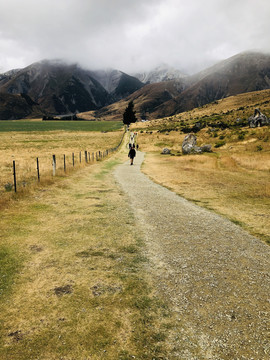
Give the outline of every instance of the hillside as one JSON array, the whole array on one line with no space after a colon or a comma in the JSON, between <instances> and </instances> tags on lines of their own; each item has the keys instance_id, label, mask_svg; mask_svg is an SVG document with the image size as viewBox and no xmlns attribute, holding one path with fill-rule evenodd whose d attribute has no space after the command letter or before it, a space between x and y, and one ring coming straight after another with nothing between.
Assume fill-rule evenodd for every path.
<instances>
[{"instance_id":1,"label":"hillside","mask_svg":"<svg viewBox=\"0 0 270 360\"><path fill-rule=\"evenodd\" d=\"M268 89L270 88L270 55L258 53L242 53L219 63L212 67L189 78L190 85L179 96L174 99L164 103L152 113L155 118L173 115L181 112L193 109L220 99L239 94L249 92Z\"/></svg>"},{"instance_id":2,"label":"hillside","mask_svg":"<svg viewBox=\"0 0 270 360\"><path fill-rule=\"evenodd\" d=\"M119 70L110 69L108 70L103 70L91 71L92 77L98 81L106 90L110 94L111 98L111 102L115 102L120 100L128 96L144 86L144 83L137 78L129 75Z\"/></svg>"},{"instance_id":3,"label":"hillside","mask_svg":"<svg viewBox=\"0 0 270 360\"><path fill-rule=\"evenodd\" d=\"M127 106L129 101L134 101L138 120L142 118L153 119L152 113L161 105L169 100L173 99L182 92L185 88L185 80L183 79L181 80L174 80L152 84L145 85L144 87L118 102L114 103L99 110L95 112L88 112L83 114L79 114L80 117L87 119L92 119L97 118L105 120L122 120L122 115L124 111Z\"/></svg>"},{"instance_id":4,"label":"hillside","mask_svg":"<svg viewBox=\"0 0 270 360\"><path fill-rule=\"evenodd\" d=\"M26 117L31 118L38 118L43 116L44 114L39 105L34 102L26 95L21 95L5 94L0 92L0 120L8 120L21 119Z\"/></svg>"},{"instance_id":5,"label":"hillside","mask_svg":"<svg viewBox=\"0 0 270 360\"><path fill-rule=\"evenodd\" d=\"M264 90L241 94L218 100L200 107L168 117L157 119L143 123L137 123L135 127L142 129L154 130L157 129L164 131L188 129L188 128L192 129L195 123L198 123L212 125L218 127L223 124L234 127L235 126L240 126L247 125L247 121L250 116L254 114L254 110L258 108L268 117L270 117L270 89Z\"/></svg>"},{"instance_id":6,"label":"hillside","mask_svg":"<svg viewBox=\"0 0 270 360\"><path fill-rule=\"evenodd\" d=\"M23 94L27 95L36 103L40 105L42 112L52 115L82 112L101 108L115 101L127 96L144 85L139 80L121 72L111 71L118 75L114 80L112 88L107 90L97 79L101 78L95 72L83 69L76 64L68 65L61 61L51 61L45 60L33 64L23 69L19 70L11 71L0 76L0 92L7 94ZM14 108L14 112L10 115L10 118L18 118L21 114L17 114ZM103 73L103 82L109 82L106 78ZM110 73L106 75L112 76Z\"/></svg>"},{"instance_id":7,"label":"hillside","mask_svg":"<svg viewBox=\"0 0 270 360\"><path fill-rule=\"evenodd\" d=\"M176 69L165 64L163 64L151 70L146 72L138 73L137 72L134 76L144 83L150 83L150 84L173 80L182 79L187 77L187 75Z\"/></svg>"},{"instance_id":8,"label":"hillside","mask_svg":"<svg viewBox=\"0 0 270 360\"><path fill-rule=\"evenodd\" d=\"M98 111L94 116L109 120L112 119L120 118L128 101L133 100L138 114L143 117L146 115L148 119L156 119L170 116L203 106L218 100L243 93L270 89L270 55L258 53L242 53L219 63L195 75L176 80L151 84L147 85L124 100L106 107Z\"/></svg>"},{"instance_id":9,"label":"hillside","mask_svg":"<svg viewBox=\"0 0 270 360\"><path fill-rule=\"evenodd\" d=\"M154 82L146 85L137 78L114 69L96 71L84 70L75 64L68 65L60 61L50 61L46 60L30 65L24 69L11 71L0 75L0 92L7 94L26 94L32 101L40 106L40 112L51 115L73 113L79 113L83 119L122 120L122 115L129 101L134 101L138 119L144 118L153 119L171 116L232 96L245 93L270 89L270 55L252 52L239 54L221 62L195 75L177 78L177 71L160 68L141 77L145 81ZM14 112L10 114L10 119L20 117L21 113L16 113L14 108ZM171 78L172 80L158 82L154 81Z\"/></svg>"}]
</instances>

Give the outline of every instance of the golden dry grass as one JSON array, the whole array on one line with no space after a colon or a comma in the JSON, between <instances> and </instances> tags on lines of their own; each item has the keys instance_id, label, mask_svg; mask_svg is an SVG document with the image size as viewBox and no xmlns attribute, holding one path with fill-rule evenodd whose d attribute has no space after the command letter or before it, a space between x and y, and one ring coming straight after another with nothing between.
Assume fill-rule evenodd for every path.
<instances>
[{"instance_id":1,"label":"golden dry grass","mask_svg":"<svg viewBox=\"0 0 270 360\"><path fill-rule=\"evenodd\" d=\"M228 120L235 119L238 117L250 117L253 113L253 108L260 107L261 111L266 111L266 114L269 114L270 90L265 90L261 91L240 94L235 96L228 97L203 106L202 107L193 109L193 110L176 115L176 119L181 120L188 120L197 118L199 119L205 116L210 116L213 114L226 114Z\"/></svg>"},{"instance_id":2,"label":"golden dry grass","mask_svg":"<svg viewBox=\"0 0 270 360\"><path fill-rule=\"evenodd\" d=\"M133 128L145 130L149 129L150 130L156 129L163 130L179 129L184 126L198 122L207 122L224 121L222 122L233 124L237 119L246 120L254 114L255 108L259 108L264 114L270 117L270 111L269 107L270 99L270 90L262 90L264 91L253 92L241 94L225 98L192 110L180 113L169 117L157 119L153 119L150 121L142 123L138 123L132 126Z\"/></svg>"},{"instance_id":3,"label":"golden dry grass","mask_svg":"<svg viewBox=\"0 0 270 360\"><path fill-rule=\"evenodd\" d=\"M253 234L269 242L270 238L270 141L270 128L265 128L233 130L218 131L216 137L206 129L201 130L197 135L199 144L209 143L213 146L214 153L197 155L181 156L181 145L185 135L175 131L166 134L148 130L138 134L138 141L141 150L148 153L142 170L153 180L173 190L182 196L195 202L199 205L213 210L240 224ZM163 147L171 148L174 156L165 156L160 154ZM220 140L220 136L225 144L218 148L214 147ZM244 134L244 139L239 140L239 135Z\"/></svg>"},{"instance_id":4,"label":"golden dry grass","mask_svg":"<svg viewBox=\"0 0 270 360\"><path fill-rule=\"evenodd\" d=\"M9 283L5 279L0 285L0 358L16 360L40 359L44 360L63 359L129 359L134 357L140 359L151 359L155 357L166 357L168 353L164 342L171 319L164 303L151 290L151 279L146 275L147 260L143 254L143 242L134 220L132 212L127 201L113 179L111 169L126 156L126 151L120 158L114 155L111 159L80 170L50 186L37 191L35 195L24 198L1 213L0 279L9 278Z\"/></svg>"},{"instance_id":5,"label":"golden dry grass","mask_svg":"<svg viewBox=\"0 0 270 360\"><path fill-rule=\"evenodd\" d=\"M39 157L40 175L41 184L49 184L52 180L52 155L56 155L56 162L57 168L56 175L64 175L64 153L66 157L66 173L73 171L73 166L72 153L74 153L75 163L75 169L85 165L85 151L89 152L92 160L92 153L105 150L115 146L119 143L122 133L122 131L101 133L102 132L82 132L60 131L49 131L45 132L0 132L0 194L2 203L6 201L10 198L10 193L5 192L5 185L9 183L13 185L13 160L15 160L18 186L18 190L22 191L26 191L37 184L37 165L36 158ZM80 160L80 153L81 155L81 163Z\"/></svg>"}]
</instances>

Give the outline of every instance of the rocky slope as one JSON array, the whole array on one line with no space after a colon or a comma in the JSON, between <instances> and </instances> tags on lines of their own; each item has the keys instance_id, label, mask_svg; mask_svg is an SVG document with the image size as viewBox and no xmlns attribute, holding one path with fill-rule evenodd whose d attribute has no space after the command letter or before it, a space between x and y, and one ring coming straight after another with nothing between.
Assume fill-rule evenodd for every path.
<instances>
[{"instance_id":1,"label":"rocky slope","mask_svg":"<svg viewBox=\"0 0 270 360\"><path fill-rule=\"evenodd\" d=\"M111 96L111 101L118 101L128 96L144 86L144 83L137 78L129 75L121 71L112 69L103 70L95 71L91 72L92 77L96 79L106 90Z\"/></svg>"},{"instance_id":2,"label":"rocky slope","mask_svg":"<svg viewBox=\"0 0 270 360\"><path fill-rule=\"evenodd\" d=\"M134 76L144 83L151 83L149 84L157 83L165 81L176 80L182 79L188 77L180 71L176 69L165 64L163 64L159 66L148 72L136 73Z\"/></svg>"},{"instance_id":3,"label":"rocky slope","mask_svg":"<svg viewBox=\"0 0 270 360\"><path fill-rule=\"evenodd\" d=\"M31 118L41 118L45 113L41 110L39 105L32 101L31 98L24 94L20 95L16 95L10 94L0 93L0 120L12 120L26 118L26 117Z\"/></svg>"},{"instance_id":4,"label":"rocky slope","mask_svg":"<svg viewBox=\"0 0 270 360\"><path fill-rule=\"evenodd\" d=\"M33 64L21 70L16 70L0 75L0 92L7 94L24 94L30 97L32 101L38 104L42 112L50 115L82 112L92 110L96 110L129 95L144 85L138 80L122 72L112 71L104 76L104 74L83 69L76 64L68 65L61 61L51 61L45 60ZM10 118L18 118L20 114L17 114L14 108L14 113L10 115Z\"/></svg>"},{"instance_id":5,"label":"rocky slope","mask_svg":"<svg viewBox=\"0 0 270 360\"><path fill-rule=\"evenodd\" d=\"M237 55L219 63L218 64L187 79L186 85L186 89L177 97L164 103L152 113L154 117L158 117L169 116L181 112L193 109L223 98L243 93L268 89L270 88L270 55L250 52Z\"/></svg>"},{"instance_id":6,"label":"rocky slope","mask_svg":"<svg viewBox=\"0 0 270 360\"><path fill-rule=\"evenodd\" d=\"M167 82L154 83L146 86L118 103L105 107L97 113L110 119L113 114L113 118L120 117L124 106L129 100L133 100L138 114L145 115L150 119L165 117L193 109L227 97L249 92L270 89L270 55L259 53L254 53L250 52L237 55L219 63L195 75Z\"/></svg>"},{"instance_id":7,"label":"rocky slope","mask_svg":"<svg viewBox=\"0 0 270 360\"><path fill-rule=\"evenodd\" d=\"M184 80L172 80L170 81L162 82L155 84L150 84L146 85L126 98L118 102L105 107L95 112L95 117L107 120L122 120L122 115L124 111L128 104L128 102L132 100L134 102L138 120L142 118L146 119L153 119L152 113L157 112L159 108L162 104L174 99L185 89L186 85Z\"/></svg>"},{"instance_id":8,"label":"rocky slope","mask_svg":"<svg viewBox=\"0 0 270 360\"><path fill-rule=\"evenodd\" d=\"M33 64L24 69L16 70L0 75L0 92L8 94L24 94L29 96L33 102L38 104L41 112L52 115L56 114L79 113L92 111L91 118L114 119L121 119L124 110L130 100L134 101L138 117L158 118L165 117L196 108L227 97L248 92L270 89L270 55L252 52L247 52L234 56L192 76L184 76L175 70L164 67L158 68L151 72L138 75L141 80L117 70L107 70L93 71L85 70L76 65L68 65L58 61L44 61ZM17 118L19 114L13 113L10 118ZM144 86L142 81L150 83Z\"/></svg>"}]
</instances>

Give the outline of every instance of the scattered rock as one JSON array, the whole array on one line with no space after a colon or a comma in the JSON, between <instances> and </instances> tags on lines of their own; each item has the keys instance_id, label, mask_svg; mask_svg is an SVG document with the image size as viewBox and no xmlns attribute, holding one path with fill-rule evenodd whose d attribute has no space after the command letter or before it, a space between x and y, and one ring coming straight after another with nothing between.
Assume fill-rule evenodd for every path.
<instances>
[{"instance_id":1,"label":"scattered rock","mask_svg":"<svg viewBox=\"0 0 270 360\"><path fill-rule=\"evenodd\" d=\"M211 145L204 145L200 147L196 145L197 143L197 138L194 134L190 133L191 134L186 135L183 142L182 146L182 150L183 154L197 154L205 152L211 152Z\"/></svg>"},{"instance_id":2,"label":"scattered rock","mask_svg":"<svg viewBox=\"0 0 270 360\"><path fill-rule=\"evenodd\" d=\"M22 340L23 336L20 330L18 330L14 332L8 334L8 336L13 338L14 340L18 342L18 341Z\"/></svg>"},{"instance_id":3,"label":"scattered rock","mask_svg":"<svg viewBox=\"0 0 270 360\"><path fill-rule=\"evenodd\" d=\"M43 248L37 245L31 245L30 248L31 251L36 252L40 252L44 249Z\"/></svg>"},{"instance_id":4,"label":"scattered rock","mask_svg":"<svg viewBox=\"0 0 270 360\"><path fill-rule=\"evenodd\" d=\"M167 148L164 148L161 153L162 154L170 154L171 152L171 150Z\"/></svg>"},{"instance_id":5,"label":"scattered rock","mask_svg":"<svg viewBox=\"0 0 270 360\"><path fill-rule=\"evenodd\" d=\"M261 127L261 126L270 125L270 121L267 117L267 116L262 113L261 112L258 108L256 108L253 116L249 117L248 121L249 125L250 128Z\"/></svg>"},{"instance_id":6,"label":"scattered rock","mask_svg":"<svg viewBox=\"0 0 270 360\"><path fill-rule=\"evenodd\" d=\"M54 288L54 291L55 295L60 296L62 296L66 294L70 294L74 291L73 290L71 285L64 285L66 286L58 287Z\"/></svg>"},{"instance_id":7,"label":"scattered rock","mask_svg":"<svg viewBox=\"0 0 270 360\"><path fill-rule=\"evenodd\" d=\"M201 147L202 152L212 152L211 145L207 144L202 146Z\"/></svg>"}]
</instances>

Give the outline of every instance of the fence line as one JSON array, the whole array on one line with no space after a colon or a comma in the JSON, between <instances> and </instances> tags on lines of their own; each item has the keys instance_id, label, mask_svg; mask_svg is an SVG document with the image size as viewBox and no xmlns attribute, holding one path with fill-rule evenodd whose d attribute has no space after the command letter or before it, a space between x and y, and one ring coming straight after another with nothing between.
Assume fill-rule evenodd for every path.
<instances>
[{"instance_id":1,"label":"fence line","mask_svg":"<svg viewBox=\"0 0 270 360\"><path fill-rule=\"evenodd\" d=\"M85 163L87 164L96 161L94 160L99 161L106 158L110 154L115 152L118 150L122 143L125 135L125 130L124 132L119 143L116 147L108 149L104 151L97 151L96 154L92 151L92 161L91 158L91 153L86 150L84 151L85 157ZM16 166L15 160L13 160L13 184L14 192L16 193L17 191L18 183L17 181ZM55 177L57 173L56 159L56 155L52 155L52 176ZM40 169L40 161L38 157L36 159L37 181L40 182L40 176L41 178ZM66 173L67 167L66 154L64 154L63 157L63 168L65 173ZM76 154L72 153L72 166L74 169L75 165L75 155ZM82 159L82 155L80 150L79 155L79 162L81 165ZM5 185L6 189L8 188Z\"/></svg>"}]
</instances>

